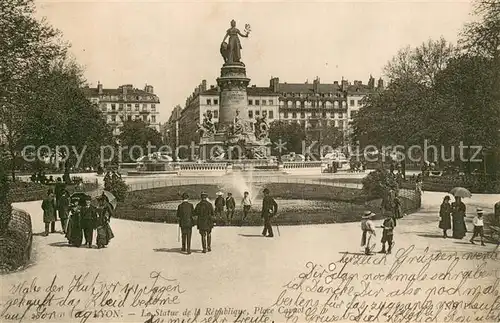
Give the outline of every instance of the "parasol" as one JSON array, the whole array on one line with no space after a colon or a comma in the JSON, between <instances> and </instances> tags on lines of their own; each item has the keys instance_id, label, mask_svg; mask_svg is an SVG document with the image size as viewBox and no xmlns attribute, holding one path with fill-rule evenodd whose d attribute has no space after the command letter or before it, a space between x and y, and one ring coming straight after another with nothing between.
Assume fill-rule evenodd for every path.
<instances>
[{"instance_id":1,"label":"parasol","mask_svg":"<svg viewBox=\"0 0 500 323\"><path fill-rule=\"evenodd\" d=\"M112 206L113 210L116 209L117 204L117 200L116 198L111 192L104 190L102 194L104 196L105 196L108 202Z\"/></svg>"},{"instance_id":2,"label":"parasol","mask_svg":"<svg viewBox=\"0 0 500 323\"><path fill-rule=\"evenodd\" d=\"M466 198L470 198L472 196L471 192L467 189L463 187L454 187L449 193L456 197Z\"/></svg>"}]
</instances>

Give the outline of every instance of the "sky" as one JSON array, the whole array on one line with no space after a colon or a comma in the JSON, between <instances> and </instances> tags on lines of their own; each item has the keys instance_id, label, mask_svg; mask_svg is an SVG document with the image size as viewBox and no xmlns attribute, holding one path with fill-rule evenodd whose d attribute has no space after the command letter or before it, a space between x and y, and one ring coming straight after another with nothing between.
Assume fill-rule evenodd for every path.
<instances>
[{"instance_id":1,"label":"sky","mask_svg":"<svg viewBox=\"0 0 500 323\"><path fill-rule=\"evenodd\" d=\"M360 80L366 83L371 73L376 78L383 76L383 66L402 48L408 45L417 46L430 38L437 39L441 36L454 43L464 23L470 20L471 5L469 1L291 1L184 1L116 1L36 0L37 14L63 33L63 38L71 44L70 54L84 67L86 80L93 87L100 81L105 88L115 88L123 84L131 84L142 89L146 83L151 84L160 99L160 121L167 121L173 108L177 103L183 107L186 99L204 78L209 85L215 85L223 62L219 48L232 19L236 20L238 28L243 31L246 23L251 25L250 37L242 39L242 58L252 85L268 86L271 77L279 77L280 82L301 83L319 77L322 83L330 83L343 77L349 81Z\"/></svg>"}]
</instances>

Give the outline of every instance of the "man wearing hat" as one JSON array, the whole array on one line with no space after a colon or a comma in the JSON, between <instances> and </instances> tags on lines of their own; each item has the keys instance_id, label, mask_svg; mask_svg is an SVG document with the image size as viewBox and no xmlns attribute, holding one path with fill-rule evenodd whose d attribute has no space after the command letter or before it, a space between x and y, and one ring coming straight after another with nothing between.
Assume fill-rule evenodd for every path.
<instances>
[{"instance_id":1,"label":"man wearing hat","mask_svg":"<svg viewBox=\"0 0 500 323\"><path fill-rule=\"evenodd\" d=\"M85 202L85 206L81 210L81 226L83 230L85 241L85 243L89 249L92 247L93 237L93 232L96 227L97 216L97 212L95 207L91 203L91 196L86 196L82 198Z\"/></svg>"},{"instance_id":2,"label":"man wearing hat","mask_svg":"<svg viewBox=\"0 0 500 323\"><path fill-rule=\"evenodd\" d=\"M217 192L217 197L215 201L215 213L216 217L221 218L222 218L224 210L225 202L225 200L222 192Z\"/></svg>"},{"instance_id":3,"label":"man wearing hat","mask_svg":"<svg viewBox=\"0 0 500 323\"><path fill-rule=\"evenodd\" d=\"M179 225L181 230L182 236L182 252L186 252L187 254L191 254L191 246L192 228L195 224L193 216L194 214L194 209L193 204L188 202L189 196L187 193L183 193L182 196L183 201L179 205L177 209L177 217L179 220Z\"/></svg>"},{"instance_id":4,"label":"man wearing hat","mask_svg":"<svg viewBox=\"0 0 500 323\"><path fill-rule=\"evenodd\" d=\"M362 217L361 225L362 233L361 246L364 247L366 255L371 255L373 250L375 246L374 237L376 237L375 228L374 223L370 220L376 215L370 211L365 211Z\"/></svg>"},{"instance_id":5,"label":"man wearing hat","mask_svg":"<svg viewBox=\"0 0 500 323\"><path fill-rule=\"evenodd\" d=\"M203 253L210 252L211 250L211 232L213 227L213 223L214 209L212 205L208 200L208 194L204 192L201 195L201 200L196 206L194 210L194 216L197 217L197 225L199 232L201 236L202 243Z\"/></svg>"},{"instance_id":6,"label":"man wearing hat","mask_svg":"<svg viewBox=\"0 0 500 323\"><path fill-rule=\"evenodd\" d=\"M278 207L276 202L270 195L269 189L265 188L263 191L264 194L261 217L264 219L264 228L262 234L263 236L272 237L274 236L271 224L271 218L277 213Z\"/></svg>"},{"instance_id":7,"label":"man wearing hat","mask_svg":"<svg viewBox=\"0 0 500 323\"><path fill-rule=\"evenodd\" d=\"M225 200L226 210L227 210L226 213L227 220L230 221L232 220L234 215L235 209L236 204L231 192L228 192Z\"/></svg>"},{"instance_id":8,"label":"man wearing hat","mask_svg":"<svg viewBox=\"0 0 500 323\"><path fill-rule=\"evenodd\" d=\"M477 213L473 220L474 229L472 238L470 240L471 243L474 244L474 238L475 238L479 235L481 239L481 245L485 247L484 240L484 227L483 210L480 208L478 208L476 213Z\"/></svg>"},{"instance_id":9,"label":"man wearing hat","mask_svg":"<svg viewBox=\"0 0 500 323\"><path fill-rule=\"evenodd\" d=\"M383 222L382 228L383 228L382 238L381 241L382 245L382 249L379 253L386 253L386 249L385 244L387 243L388 245L387 254L391 254L392 249L393 245L393 237L395 224L393 216L389 215L387 215Z\"/></svg>"}]
</instances>

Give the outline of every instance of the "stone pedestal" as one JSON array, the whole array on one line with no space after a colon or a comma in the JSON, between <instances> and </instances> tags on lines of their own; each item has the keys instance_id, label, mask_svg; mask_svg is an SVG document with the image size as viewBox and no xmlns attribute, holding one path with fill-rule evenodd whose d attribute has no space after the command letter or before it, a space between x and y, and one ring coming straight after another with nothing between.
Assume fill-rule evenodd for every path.
<instances>
[{"instance_id":1,"label":"stone pedestal","mask_svg":"<svg viewBox=\"0 0 500 323\"><path fill-rule=\"evenodd\" d=\"M246 77L246 71L244 63L232 63L230 64L224 64L221 70L221 76L216 80L220 89L220 99L218 131L217 132L216 139L222 139L226 140L228 132L233 123L237 109L239 112L239 117L245 125L248 121L248 113L247 108L248 104L247 89L250 79Z\"/></svg>"}]
</instances>

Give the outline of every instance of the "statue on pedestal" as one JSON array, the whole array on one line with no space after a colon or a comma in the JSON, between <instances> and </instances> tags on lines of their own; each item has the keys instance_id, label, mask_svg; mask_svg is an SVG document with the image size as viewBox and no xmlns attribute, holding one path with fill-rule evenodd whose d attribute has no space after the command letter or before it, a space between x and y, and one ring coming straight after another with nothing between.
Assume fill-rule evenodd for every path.
<instances>
[{"instance_id":1,"label":"statue on pedestal","mask_svg":"<svg viewBox=\"0 0 500 323\"><path fill-rule=\"evenodd\" d=\"M236 24L235 20L231 20L231 28L228 29L224 38L221 44L220 51L225 63L240 63L241 57L241 49L242 49L240 41L239 36L246 38L249 34L251 30L249 24L245 24L245 30L246 34L242 34L239 29L236 28ZM228 39L228 42L225 40Z\"/></svg>"},{"instance_id":2,"label":"statue on pedestal","mask_svg":"<svg viewBox=\"0 0 500 323\"><path fill-rule=\"evenodd\" d=\"M269 125L267 121L267 113L263 110L262 117L258 118L256 118L255 127L255 136L257 140L264 140L268 138L269 132Z\"/></svg>"},{"instance_id":3,"label":"statue on pedestal","mask_svg":"<svg viewBox=\"0 0 500 323\"><path fill-rule=\"evenodd\" d=\"M244 126L242 121L240 117L239 116L239 110L236 110L236 114L232 125L230 129L230 134L234 136L238 136L243 134L244 130Z\"/></svg>"},{"instance_id":4,"label":"statue on pedestal","mask_svg":"<svg viewBox=\"0 0 500 323\"><path fill-rule=\"evenodd\" d=\"M212 120L212 113L210 110L206 112L208 113L203 114L203 120L202 125L198 124L198 133L199 131L201 137L210 137L214 135L216 131L215 126L215 125Z\"/></svg>"}]
</instances>

